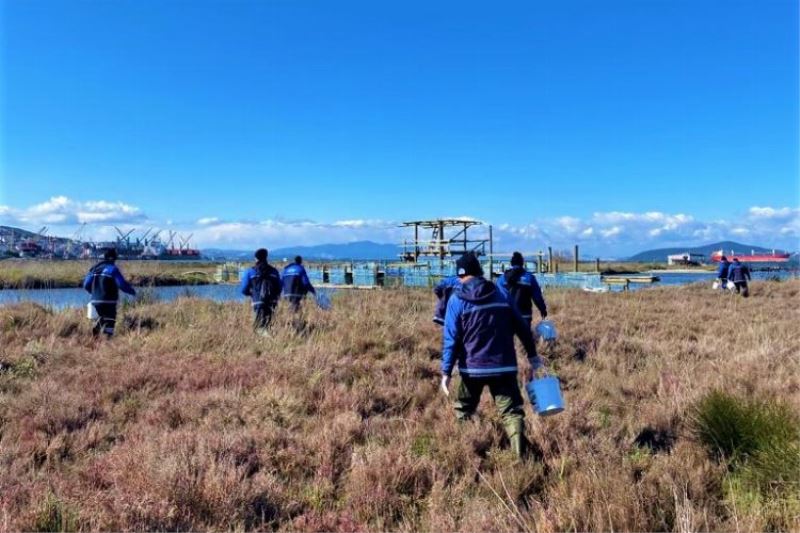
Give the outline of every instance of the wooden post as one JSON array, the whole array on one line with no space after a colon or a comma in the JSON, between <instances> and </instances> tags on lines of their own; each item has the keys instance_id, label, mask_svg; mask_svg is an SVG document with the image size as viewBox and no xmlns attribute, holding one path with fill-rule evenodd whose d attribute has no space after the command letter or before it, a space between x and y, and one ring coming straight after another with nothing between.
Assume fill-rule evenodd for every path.
<instances>
[{"instance_id":1,"label":"wooden post","mask_svg":"<svg viewBox=\"0 0 800 533\"><path fill-rule=\"evenodd\" d=\"M553 256L552 247L548 245L548 272L551 273L554 271Z\"/></svg>"},{"instance_id":2,"label":"wooden post","mask_svg":"<svg viewBox=\"0 0 800 533\"><path fill-rule=\"evenodd\" d=\"M444 258L445 253L444 246L444 225L443 221L439 221L438 226L438 234L439 242L437 243L440 261Z\"/></svg>"},{"instance_id":3,"label":"wooden post","mask_svg":"<svg viewBox=\"0 0 800 533\"><path fill-rule=\"evenodd\" d=\"M574 247L574 272L578 272L579 270L579 248L577 244Z\"/></svg>"},{"instance_id":4,"label":"wooden post","mask_svg":"<svg viewBox=\"0 0 800 533\"><path fill-rule=\"evenodd\" d=\"M543 274L543 252L540 250L538 254L538 258L537 269L539 274Z\"/></svg>"},{"instance_id":5,"label":"wooden post","mask_svg":"<svg viewBox=\"0 0 800 533\"><path fill-rule=\"evenodd\" d=\"M598 258L596 258L596 272L600 272L600 259Z\"/></svg>"},{"instance_id":6,"label":"wooden post","mask_svg":"<svg viewBox=\"0 0 800 533\"><path fill-rule=\"evenodd\" d=\"M489 274L487 279L492 280L493 276L493 229L492 225L489 225Z\"/></svg>"}]
</instances>

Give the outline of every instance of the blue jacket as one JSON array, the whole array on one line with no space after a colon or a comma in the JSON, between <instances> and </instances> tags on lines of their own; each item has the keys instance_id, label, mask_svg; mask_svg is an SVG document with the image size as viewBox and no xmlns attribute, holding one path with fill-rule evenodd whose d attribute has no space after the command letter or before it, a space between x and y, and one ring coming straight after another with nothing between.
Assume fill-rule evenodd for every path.
<instances>
[{"instance_id":1,"label":"blue jacket","mask_svg":"<svg viewBox=\"0 0 800 533\"><path fill-rule=\"evenodd\" d=\"M750 271L748 267L742 263L732 262L729 267L727 278L735 283L741 282L745 282L751 278Z\"/></svg>"},{"instance_id":2,"label":"blue jacket","mask_svg":"<svg viewBox=\"0 0 800 533\"><path fill-rule=\"evenodd\" d=\"M547 315L547 310L541 289L534 275L520 266L515 266L505 272L497 281L498 290L509 299L514 302L523 317L529 321L532 321L533 310L532 301L543 317Z\"/></svg>"},{"instance_id":3,"label":"blue jacket","mask_svg":"<svg viewBox=\"0 0 800 533\"><path fill-rule=\"evenodd\" d=\"M717 272L717 276L718 278L727 279L730 263L727 261L720 261L720 264Z\"/></svg>"},{"instance_id":4,"label":"blue jacket","mask_svg":"<svg viewBox=\"0 0 800 533\"><path fill-rule=\"evenodd\" d=\"M534 342L529 326L512 303L497 291L493 283L482 278L474 278L455 290L447 305L444 329L441 369L443 374L449 376L456 365L462 375L486 377L517 372L517 361L514 340L515 333L520 339L529 357L538 360Z\"/></svg>"},{"instance_id":5,"label":"blue jacket","mask_svg":"<svg viewBox=\"0 0 800 533\"><path fill-rule=\"evenodd\" d=\"M116 304L118 300L120 290L131 295L135 295L135 291L124 278L119 270L112 261L102 261L91 268L85 277L83 283L83 288L92 295L91 299L91 303L99 303Z\"/></svg>"},{"instance_id":6,"label":"blue jacket","mask_svg":"<svg viewBox=\"0 0 800 533\"><path fill-rule=\"evenodd\" d=\"M257 307L267 303L274 305L280 297L281 289L281 280L277 269L266 263L258 263L246 271L240 282L240 290L241 294L251 297L253 306ZM264 292L264 298L262 299L261 291L263 286Z\"/></svg>"},{"instance_id":7,"label":"blue jacket","mask_svg":"<svg viewBox=\"0 0 800 533\"><path fill-rule=\"evenodd\" d=\"M281 277L283 290L283 297L288 298L301 299L309 292L315 295L315 290L311 283L303 266L295 263L285 266Z\"/></svg>"},{"instance_id":8,"label":"blue jacket","mask_svg":"<svg viewBox=\"0 0 800 533\"><path fill-rule=\"evenodd\" d=\"M454 290L461 285L457 276L450 276L442 279L434 288L434 292L438 299L435 309L433 321L440 325L444 325L444 322L447 304Z\"/></svg>"}]
</instances>

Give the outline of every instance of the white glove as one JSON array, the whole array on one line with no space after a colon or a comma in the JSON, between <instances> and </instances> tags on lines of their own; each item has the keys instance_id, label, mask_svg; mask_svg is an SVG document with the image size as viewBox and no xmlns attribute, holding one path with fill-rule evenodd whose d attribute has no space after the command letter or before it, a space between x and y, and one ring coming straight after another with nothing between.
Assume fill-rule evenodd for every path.
<instances>
[{"instance_id":1,"label":"white glove","mask_svg":"<svg viewBox=\"0 0 800 533\"><path fill-rule=\"evenodd\" d=\"M451 380L450 376L443 375L442 377L441 384L441 388L445 395L449 396L449 388L450 380Z\"/></svg>"}]
</instances>

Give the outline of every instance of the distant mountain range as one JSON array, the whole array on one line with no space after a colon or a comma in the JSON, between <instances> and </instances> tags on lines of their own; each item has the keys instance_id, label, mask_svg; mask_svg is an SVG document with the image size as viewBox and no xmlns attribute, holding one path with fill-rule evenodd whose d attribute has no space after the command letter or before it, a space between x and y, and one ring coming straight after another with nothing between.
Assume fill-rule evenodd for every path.
<instances>
[{"instance_id":1,"label":"distant mountain range","mask_svg":"<svg viewBox=\"0 0 800 533\"><path fill-rule=\"evenodd\" d=\"M771 253L773 249L747 244L738 243L733 241L722 241L718 242L696 247L679 247L664 248L644 251L628 258L628 261L635 262L666 262L667 255L686 253L693 253L702 254L707 257L714 251L723 250L726 254L733 250L739 253L749 253L753 251L757 253Z\"/></svg>"},{"instance_id":2,"label":"distant mountain range","mask_svg":"<svg viewBox=\"0 0 800 533\"><path fill-rule=\"evenodd\" d=\"M393 260L399 258L400 247L394 244L377 243L370 241L356 241L347 243L326 244L311 246L299 246L271 249L269 253L271 261L279 261L285 259L291 259L298 255L310 260ZM203 256L213 258L222 258L236 260L247 260L252 259L254 251L231 250L211 248L202 250Z\"/></svg>"}]
</instances>

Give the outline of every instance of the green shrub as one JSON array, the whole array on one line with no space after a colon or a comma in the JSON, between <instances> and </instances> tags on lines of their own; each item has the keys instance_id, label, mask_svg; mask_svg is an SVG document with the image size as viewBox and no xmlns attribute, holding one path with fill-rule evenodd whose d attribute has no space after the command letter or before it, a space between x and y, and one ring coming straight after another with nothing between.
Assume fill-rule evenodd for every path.
<instances>
[{"instance_id":1,"label":"green shrub","mask_svg":"<svg viewBox=\"0 0 800 533\"><path fill-rule=\"evenodd\" d=\"M76 513L57 497L50 492L41 503L33 525L33 531L42 532L63 532L74 531L78 530Z\"/></svg>"},{"instance_id":2,"label":"green shrub","mask_svg":"<svg viewBox=\"0 0 800 533\"><path fill-rule=\"evenodd\" d=\"M791 411L787 405L773 401L744 400L721 391L713 391L698 402L693 411L691 423L695 435L714 457L736 463L740 463L773 447L781 448L800 439L800 422L796 414Z\"/></svg>"},{"instance_id":3,"label":"green shrub","mask_svg":"<svg viewBox=\"0 0 800 533\"><path fill-rule=\"evenodd\" d=\"M785 520L800 510L800 418L786 404L770 400L765 401L745 400L720 391L713 391L698 402L695 407L691 422L694 433L712 456L728 462L729 471L725 481L725 497L738 512L765 517L770 529L791 529L791 521Z\"/></svg>"}]
</instances>

